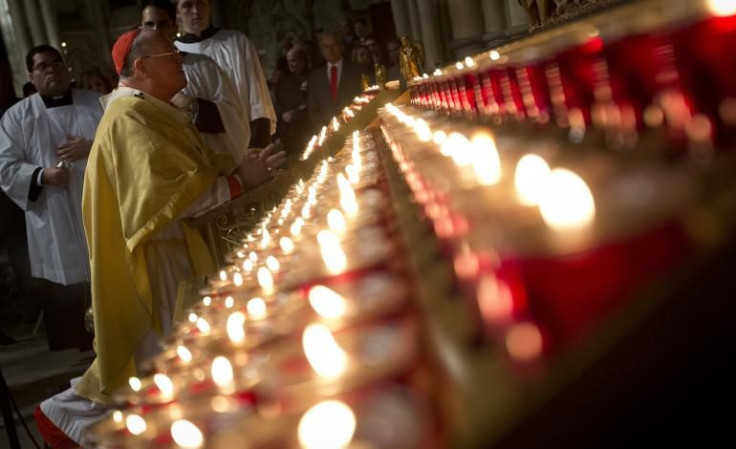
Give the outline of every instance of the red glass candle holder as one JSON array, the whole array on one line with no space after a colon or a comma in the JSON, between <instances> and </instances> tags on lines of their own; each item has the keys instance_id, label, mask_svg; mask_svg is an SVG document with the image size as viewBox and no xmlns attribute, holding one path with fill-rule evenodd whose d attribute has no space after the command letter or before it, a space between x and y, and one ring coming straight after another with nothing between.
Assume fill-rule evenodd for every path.
<instances>
[{"instance_id":1,"label":"red glass candle holder","mask_svg":"<svg viewBox=\"0 0 736 449\"><path fill-rule=\"evenodd\" d=\"M712 17L676 31L672 35L676 67L683 86L687 100L692 103L696 120L692 121L688 134L692 141L712 137L714 144L721 149L732 149L736 143L736 81L736 66L733 59L736 52L736 15L720 17Z\"/></svg>"}]
</instances>

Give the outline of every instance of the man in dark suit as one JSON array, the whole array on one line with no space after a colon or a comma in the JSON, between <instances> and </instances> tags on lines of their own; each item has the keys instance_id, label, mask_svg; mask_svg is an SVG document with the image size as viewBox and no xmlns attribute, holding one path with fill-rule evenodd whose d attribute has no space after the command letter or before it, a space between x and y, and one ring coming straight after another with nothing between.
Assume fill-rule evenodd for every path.
<instances>
[{"instance_id":1,"label":"man in dark suit","mask_svg":"<svg viewBox=\"0 0 736 449\"><path fill-rule=\"evenodd\" d=\"M286 58L290 72L276 89L274 106L279 120L276 133L283 143L287 154L300 154L304 149L310 136L311 124L307 110L307 92L309 69L307 53L300 46L295 46L288 51Z\"/></svg>"},{"instance_id":2,"label":"man in dark suit","mask_svg":"<svg viewBox=\"0 0 736 449\"><path fill-rule=\"evenodd\" d=\"M310 118L315 127L327 125L329 120L340 112L342 108L350 104L353 98L361 93L361 76L363 72L359 66L343 58L343 42L341 37L333 33L326 33L321 36L320 44L323 55L328 63L317 68L310 74L308 84L308 110Z\"/></svg>"}]
</instances>

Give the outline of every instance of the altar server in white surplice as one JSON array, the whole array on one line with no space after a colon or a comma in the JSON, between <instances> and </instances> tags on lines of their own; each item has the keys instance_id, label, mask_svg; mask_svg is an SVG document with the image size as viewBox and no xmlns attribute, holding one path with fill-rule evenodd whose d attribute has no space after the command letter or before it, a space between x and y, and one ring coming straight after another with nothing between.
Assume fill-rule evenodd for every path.
<instances>
[{"instance_id":1,"label":"altar server in white surplice","mask_svg":"<svg viewBox=\"0 0 736 449\"><path fill-rule=\"evenodd\" d=\"M185 34L176 40L176 45L179 50L188 53L203 54L212 58L229 77L236 89L241 102L248 115L251 133L250 148L264 148L269 142L276 129L276 115L271 99L266 79L255 48L246 35L239 31L219 29L212 26L210 18L210 0L178 0L177 5L177 14Z\"/></svg>"},{"instance_id":2,"label":"altar server in white surplice","mask_svg":"<svg viewBox=\"0 0 736 449\"><path fill-rule=\"evenodd\" d=\"M210 148L216 152L232 154L236 161L240 160L250 139L250 129L247 110L245 110L230 79L211 58L199 54L182 52L182 64L187 80L187 87L170 100L175 105L189 110L193 116L193 122ZM141 29L157 30L174 40L176 33L176 7L168 0L147 0L143 2L141 13Z\"/></svg>"},{"instance_id":3,"label":"altar server in white surplice","mask_svg":"<svg viewBox=\"0 0 736 449\"><path fill-rule=\"evenodd\" d=\"M89 276L88 257L81 212L82 187L87 158L102 112L98 93L70 88L70 80L66 66L59 52L51 46L42 45L29 50L26 60L30 80L39 92L17 103L5 113L0 124L0 187L25 212L28 244L32 276L50 281L43 283L44 306L50 349L70 347L90 348L91 338L84 330L83 321Z\"/></svg>"}]
</instances>

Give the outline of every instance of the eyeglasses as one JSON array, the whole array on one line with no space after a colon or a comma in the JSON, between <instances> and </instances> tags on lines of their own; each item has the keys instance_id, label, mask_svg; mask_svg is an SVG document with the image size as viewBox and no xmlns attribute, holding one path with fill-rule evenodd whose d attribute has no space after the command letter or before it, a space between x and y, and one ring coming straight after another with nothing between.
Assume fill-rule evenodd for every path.
<instances>
[{"instance_id":1,"label":"eyeglasses","mask_svg":"<svg viewBox=\"0 0 736 449\"><path fill-rule=\"evenodd\" d=\"M170 57L180 54L179 50L175 48L173 51L169 52L150 55L145 55L140 57L139 59L153 58L160 57Z\"/></svg>"},{"instance_id":2,"label":"eyeglasses","mask_svg":"<svg viewBox=\"0 0 736 449\"><path fill-rule=\"evenodd\" d=\"M60 69L64 67L64 62L58 59L47 63L48 62L44 62L40 63L32 67L32 71L39 71L43 72L50 68L56 69Z\"/></svg>"}]
</instances>

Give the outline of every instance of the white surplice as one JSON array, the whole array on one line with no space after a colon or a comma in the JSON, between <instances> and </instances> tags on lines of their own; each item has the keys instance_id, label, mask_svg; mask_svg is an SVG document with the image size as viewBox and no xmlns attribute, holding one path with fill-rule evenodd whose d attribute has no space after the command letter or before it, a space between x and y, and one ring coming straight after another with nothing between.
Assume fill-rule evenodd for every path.
<instances>
[{"instance_id":1,"label":"white surplice","mask_svg":"<svg viewBox=\"0 0 736 449\"><path fill-rule=\"evenodd\" d=\"M250 128L247 111L243 106L232 83L228 77L212 59L204 55L192 53L186 53L183 59L183 68L189 85L181 92L190 97L199 98L213 102L217 107L222 122L225 129L225 133L201 133L202 137L211 149L217 152L232 154L235 159L239 161L250 139Z\"/></svg>"},{"instance_id":2,"label":"white surplice","mask_svg":"<svg viewBox=\"0 0 736 449\"><path fill-rule=\"evenodd\" d=\"M56 167L59 162L55 149L67 140L67 134L92 140L102 114L98 93L84 90L72 89L73 105L60 106L47 109L38 93L18 102L5 113L0 124L0 186L15 203L25 211L28 245L32 276L65 285L78 283L89 279L88 254L81 216L81 201L86 158L74 161L70 170L69 185L65 188L45 185L35 202L28 199L34 171L39 167Z\"/></svg>"},{"instance_id":3,"label":"white surplice","mask_svg":"<svg viewBox=\"0 0 736 449\"><path fill-rule=\"evenodd\" d=\"M199 42L191 43L175 42L176 47L181 51L189 53L203 54L213 59L229 77L236 89L241 103L248 114L248 120L252 121L261 118L267 118L271 123L271 134L275 133L277 119L266 80L256 49L244 33L234 30L219 30L214 35Z\"/></svg>"}]
</instances>

